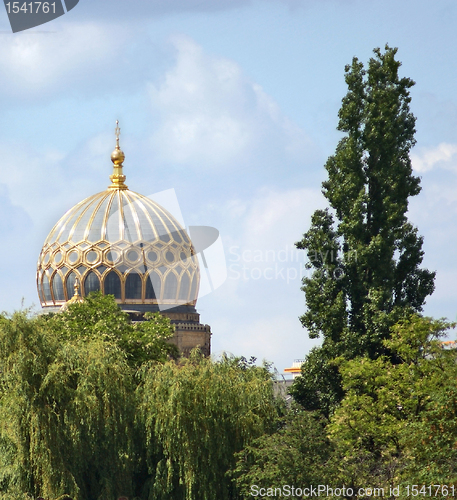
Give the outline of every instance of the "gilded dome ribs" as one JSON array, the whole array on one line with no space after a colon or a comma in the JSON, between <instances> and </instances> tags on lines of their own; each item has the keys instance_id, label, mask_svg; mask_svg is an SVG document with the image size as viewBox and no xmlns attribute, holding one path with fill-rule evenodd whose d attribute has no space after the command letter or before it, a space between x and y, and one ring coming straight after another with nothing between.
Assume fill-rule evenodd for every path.
<instances>
[{"instance_id":1,"label":"gilded dome ribs","mask_svg":"<svg viewBox=\"0 0 457 500\"><path fill-rule=\"evenodd\" d=\"M176 303L176 305L195 304L198 290L199 273L197 260L192 258L191 246L185 231L173 216L154 202L132 191L109 189L86 199L67 212L54 227L47 239L40 255L37 271L37 283L41 304L45 307L53 307L61 305L71 298L70 294L76 278L80 279L82 297L93 290L99 289L104 293L114 290L118 303L165 304ZM114 270L120 282L111 274ZM160 278L160 288L156 283ZM154 283L158 290L154 292Z\"/></svg>"}]
</instances>

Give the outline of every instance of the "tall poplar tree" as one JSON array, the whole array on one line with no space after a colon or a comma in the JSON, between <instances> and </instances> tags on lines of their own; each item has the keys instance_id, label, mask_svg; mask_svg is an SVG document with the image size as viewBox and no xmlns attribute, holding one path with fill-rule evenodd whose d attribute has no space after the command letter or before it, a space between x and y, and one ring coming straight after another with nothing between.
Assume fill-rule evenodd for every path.
<instances>
[{"instance_id":1,"label":"tall poplar tree","mask_svg":"<svg viewBox=\"0 0 457 500\"><path fill-rule=\"evenodd\" d=\"M420 178L413 176L409 154L415 143L415 118L410 109L410 88L415 84L410 78L399 78L398 71L401 63L395 59L397 49L386 46L384 52L376 48L367 69L356 58L344 69L348 92L342 101L337 129L345 134L325 166L329 177L323 184L323 192L331 208L313 213L310 229L296 245L307 252L311 277L304 277L302 289L305 293L307 310L300 319L311 338L324 337L322 346L311 351L304 364L302 374L292 389L293 396L306 408L323 410L327 415L342 398L341 380L334 360L341 356L348 359L366 355L373 359L387 353L382 341L389 336L389 328L406 313L420 312L427 296L434 291L434 273L420 267L423 259L422 238L406 216L409 198L420 193Z\"/></svg>"}]
</instances>

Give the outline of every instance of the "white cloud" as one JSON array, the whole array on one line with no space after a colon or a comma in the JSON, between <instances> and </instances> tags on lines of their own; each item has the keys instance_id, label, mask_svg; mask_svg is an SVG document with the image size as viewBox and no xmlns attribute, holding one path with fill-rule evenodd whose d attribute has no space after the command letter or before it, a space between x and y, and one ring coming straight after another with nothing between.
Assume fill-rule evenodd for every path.
<instances>
[{"instance_id":1,"label":"white cloud","mask_svg":"<svg viewBox=\"0 0 457 500\"><path fill-rule=\"evenodd\" d=\"M122 60L119 56L119 52L125 42L126 29L92 23L76 24L66 22L56 24L58 31L45 33L26 32L10 37L2 37L2 49L0 53L0 82L3 92L21 98L34 97L44 92L65 93L76 88L80 89L82 83L90 83L101 77L107 80L122 77Z\"/></svg>"},{"instance_id":2,"label":"white cloud","mask_svg":"<svg viewBox=\"0 0 457 500\"><path fill-rule=\"evenodd\" d=\"M202 171L206 171L228 167L233 171L253 165L277 163L279 157L284 162L303 161L312 149L311 142L301 129L284 116L275 101L264 92L261 86L247 78L238 64L226 58L209 55L191 39L183 36L177 36L171 40L176 50L176 65L166 74L162 84L150 86L150 95L154 114L160 114L162 122L153 139L153 147L163 161L175 164L190 164Z\"/></svg>"},{"instance_id":3,"label":"white cloud","mask_svg":"<svg viewBox=\"0 0 457 500\"><path fill-rule=\"evenodd\" d=\"M217 291L198 302L197 307L202 314L203 321L211 323L213 333L213 353L219 353L225 349L236 355L255 356L259 359L273 360L280 371L291 364L294 358L302 358L317 341L311 341L297 318L305 311L304 293L300 291L301 281L301 272L305 258L304 251L294 249L294 244L309 227L311 216L314 210L325 207L325 200L319 190L304 189L262 189L251 199L234 199L218 206L211 206L210 210L216 212L221 224L219 228L224 239L228 270L228 279Z\"/></svg>"},{"instance_id":4,"label":"white cloud","mask_svg":"<svg viewBox=\"0 0 457 500\"><path fill-rule=\"evenodd\" d=\"M424 173L431 170L438 168L457 171L457 144L444 143L444 142L433 148L424 148L417 154L413 153L411 156L412 165L414 170L420 173Z\"/></svg>"},{"instance_id":5,"label":"white cloud","mask_svg":"<svg viewBox=\"0 0 457 500\"><path fill-rule=\"evenodd\" d=\"M49 231L57 221L71 206L84 198L104 189L109 183L108 177L111 172L106 151L107 145L113 142L111 135L106 133L90 138L86 143L78 144L76 151L62 151L54 149L48 149L44 151L38 151L24 142L8 143L0 142L3 160L0 169L1 178L8 191L11 203L25 211L33 222L34 226L39 230ZM94 181L101 177L106 181L94 189Z\"/></svg>"},{"instance_id":6,"label":"white cloud","mask_svg":"<svg viewBox=\"0 0 457 500\"><path fill-rule=\"evenodd\" d=\"M10 238L16 238L27 233L30 229L31 225L31 220L23 209L12 203L8 191L6 184L0 184L0 233L2 237L2 242L5 243ZM11 250L8 244L7 248Z\"/></svg>"},{"instance_id":7,"label":"white cloud","mask_svg":"<svg viewBox=\"0 0 457 500\"><path fill-rule=\"evenodd\" d=\"M24 144L2 144L2 148L4 161L0 171L4 182L8 187L11 199L15 206L19 206L25 210L37 222L49 208L54 199L62 201L60 197L61 191L64 184L59 166L63 155L56 151L52 151L42 154L33 151ZM52 183L48 182L52 177Z\"/></svg>"},{"instance_id":8,"label":"white cloud","mask_svg":"<svg viewBox=\"0 0 457 500\"><path fill-rule=\"evenodd\" d=\"M295 189L286 189L262 188L250 199L243 200L239 199L231 200L218 206L211 206L209 210L219 212L218 217L222 224L220 228L221 234L225 236L226 254L230 259L230 247L233 255L241 256L243 252L252 259L245 265L263 265L270 266L272 259L287 252L287 260L297 263L297 254L301 257L302 251L295 250L294 243L299 240L309 227L312 215L316 209L322 209L326 207L327 203L320 190L307 188ZM266 257L261 260L259 251ZM259 255L258 259L254 260L254 255Z\"/></svg>"},{"instance_id":9,"label":"white cloud","mask_svg":"<svg viewBox=\"0 0 457 500\"><path fill-rule=\"evenodd\" d=\"M255 199L251 204L249 212L245 217L245 231L246 243L251 246L256 245L260 248L264 248L293 243L298 240L309 225L312 213L318 208L324 208L327 204L320 190L306 188L285 190L262 189Z\"/></svg>"},{"instance_id":10,"label":"white cloud","mask_svg":"<svg viewBox=\"0 0 457 500\"><path fill-rule=\"evenodd\" d=\"M295 244L309 228L311 216L315 210L326 207L326 200L318 190L304 188L287 190L273 189L262 189L251 199L240 199L230 200L217 206L212 205L208 208L219 221L218 228L223 239L228 273L227 280L217 292L223 301L229 304L236 304L237 309L261 307L266 303L273 303L287 310L300 294L301 279L307 271L303 268L306 258L305 251L295 249ZM292 317L297 317L298 312L291 312Z\"/></svg>"}]
</instances>

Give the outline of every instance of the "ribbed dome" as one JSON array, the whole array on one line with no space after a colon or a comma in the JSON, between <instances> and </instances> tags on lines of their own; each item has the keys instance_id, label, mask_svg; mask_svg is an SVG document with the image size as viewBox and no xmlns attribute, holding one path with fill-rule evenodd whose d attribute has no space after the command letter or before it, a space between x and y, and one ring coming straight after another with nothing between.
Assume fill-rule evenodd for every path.
<instances>
[{"instance_id":1,"label":"ribbed dome","mask_svg":"<svg viewBox=\"0 0 457 500\"><path fill-rule=\"evenodd\" d=\"M119 304L148 304L167 307L189 304L195 306L199 284L198 262L188 235L172 215L149 198L128 190L123 183L122 164L115 155L115 171L111 178L113 182L109 189L85 199L67 212L57 223L48 235L39 257L37 272L37 286L42 307L54 307L62 305L73 297L76 278L81 285L81 295L85 296L92 291L100 290L105 294L113 294Z\"/></svg>"}]
</instances>

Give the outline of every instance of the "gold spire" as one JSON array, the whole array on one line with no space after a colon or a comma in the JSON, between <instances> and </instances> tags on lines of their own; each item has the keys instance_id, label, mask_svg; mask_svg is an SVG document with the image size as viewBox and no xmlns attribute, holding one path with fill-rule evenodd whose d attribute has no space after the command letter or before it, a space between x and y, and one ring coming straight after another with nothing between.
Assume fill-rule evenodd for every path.
<instances>
[{"instance_id":1,"label":"gold spire","mask_svg":"<svg viewBox=\"0 0 457 500\"><path fill-rule=\"evenodd\" d=\"M81 295L80 294L80 288L79 279L77 278L75 279L74 288L74 294L72 298L70 299L64 304L63 305L60 310L62 311L66 311L67 310L69 305L76 303L81 303L84 301Z\"/></svg>"},{"instance_id":2,"label":"gold spire","mask_svg":"<svg viewBox=\"0 0 457 500\"><path fill-rule=\"evenodd\" d=\"M128 189L124 182L125 182L126 177L123 173L123 163L125 156L119 145L119 139L120 133L119 122L120 121L116 120L115 137L116 135L116 144L115 149L111 155L111 160L113 163L113 172L110 178L112 182L108 189Z\"/></svg>"},{"instance_id":3,"label":"gold spire","mask_svg":"<svg viewBox=\"0 0 457 500\"><path fill-rule=\"evenodd\" d=\"M80 291L79 279L77 278L75 279L74 290L74 295L72 299L69 300L75 299L75 300L81 297L80 296L79 289Z\"/></svg>"}]
</instances>

